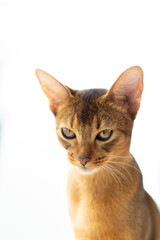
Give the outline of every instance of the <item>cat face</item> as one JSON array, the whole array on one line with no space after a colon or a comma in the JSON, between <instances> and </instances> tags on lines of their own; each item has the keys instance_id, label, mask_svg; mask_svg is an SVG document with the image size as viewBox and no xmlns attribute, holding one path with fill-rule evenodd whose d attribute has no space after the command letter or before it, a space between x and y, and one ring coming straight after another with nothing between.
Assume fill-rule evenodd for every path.
<instances>
[{"instance_id":1,"label":"cat face","mask_svg":"<svg viewBox=\"0 0 160 240\"><path fill-rule=\"evenodd\" d=\"M102 90L94 89L95 90L78 91L74 91L73 97L62 107L61 107L56 116L57 134L61 144L67 149L69 161L79 170L83 173L92 173L101 166L108 160L110 155L124 155L129 152L130 139L133 121L128 115L123 113L111 106L111 104L107 98L104 98L107 92L106 90Z\"/></svg>"},{"instance_id":2,"label":"cat face","mask_svg":"<svg viewBox=\"0 0 160 240\"><path fill-rule=\"evenodd\" d=\"M64 86L48 74L38 69L36 73L39 79L43 89L50 101L50 107L56 118L56 126L58 139L62 145L67 151L68 158L71 164L77 168L82 174L90 174L96 171L114 156L120 156L129 155L129 148L133 122L139 107L141 95L143 87L142 74L142 70L138 67L134 67L129 69L120 76L109 91L102 89L93 89L80 91L72 90Z\"/></svg>"}]
</instances>

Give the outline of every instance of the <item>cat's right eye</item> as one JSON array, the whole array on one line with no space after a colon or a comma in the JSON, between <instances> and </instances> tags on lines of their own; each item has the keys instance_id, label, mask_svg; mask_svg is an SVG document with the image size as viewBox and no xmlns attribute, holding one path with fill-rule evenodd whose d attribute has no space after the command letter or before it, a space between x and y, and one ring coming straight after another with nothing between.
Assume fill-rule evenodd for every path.
<instances>
[{"instance_id":1,"label":"cat's right eye","mask_svg":"<svg viewBox=\"0 0 160 240\"><path fill-rule=\"evenodd\" d=\"M62 128L62 131L61 129L63 137L67 139L72 139L76 138L76 137L75 133L71 130L67 128Z\"/></svg>"}]
</instances>

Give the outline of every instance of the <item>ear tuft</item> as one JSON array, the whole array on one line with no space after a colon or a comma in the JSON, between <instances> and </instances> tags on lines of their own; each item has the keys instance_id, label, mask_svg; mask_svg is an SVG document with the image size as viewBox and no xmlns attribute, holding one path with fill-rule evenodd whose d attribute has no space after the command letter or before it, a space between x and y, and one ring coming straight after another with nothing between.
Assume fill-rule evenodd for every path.
<instances>
[{"instance_id":1,"label":"ear tuft","mask_svg":"<svg viewBox=\"0 0 160 240\"><path fill-rule=\"evenodd\" d=\"M50 107L53 113L56 115L58 108L61 105L71 96L70 90L49 74L42 70L38 69L36 69L35 72L38 79L44 92L49 100L50 104Z\"/></svg>"},{"instance_id":2,"label":"ear tuft","mask_svg":"<svg viewBox=\"0 0 160 240\"><path fill-rule=\"evenodd\" d=\"M110 100L120 107L125 107L132 118L133 119L134 119L138 111L142 94L143 88L143 73L142 69L138 66L135 66L128 69L120 75L109 91L106 98L110 98Z\"/></svg>"}]
</instances>

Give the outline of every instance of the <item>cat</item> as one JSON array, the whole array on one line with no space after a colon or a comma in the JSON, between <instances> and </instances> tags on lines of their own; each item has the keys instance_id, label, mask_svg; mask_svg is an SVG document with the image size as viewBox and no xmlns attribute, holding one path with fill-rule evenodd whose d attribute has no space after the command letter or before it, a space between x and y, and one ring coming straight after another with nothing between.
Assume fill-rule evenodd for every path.
<instances>
[{"instance_id":1,"label":"cat","mask_svg":"<svg viewBox=\"0 0 160 240\"><path fill-rule=\"evenodd\" d=\"M69 209L76 240L160 240L160 215L154 202L148 193L144 190L142 180L142 174L134 158L130 153L130 144L133 125L134 120L139 109L143 88L143 71L139 66L135 66L128 69L121 74L112 86L108 92L106 89L92 89L79 91L68 88L59 82L53 77L47 73L39 69L36 70L36 75L39 80L43 90L49 100L51 110L56 118L56 126L58 139L62 145L67 151L68 159L72 165L69 175L68 182Z\"/></svg>"}]
</instances>

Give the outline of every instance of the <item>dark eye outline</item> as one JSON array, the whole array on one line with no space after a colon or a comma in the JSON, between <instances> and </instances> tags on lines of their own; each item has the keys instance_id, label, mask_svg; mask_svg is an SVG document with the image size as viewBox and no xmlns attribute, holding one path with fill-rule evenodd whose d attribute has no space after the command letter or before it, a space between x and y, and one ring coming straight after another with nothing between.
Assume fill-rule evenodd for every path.
<instances>
[{"instance_id":1,"label":"dark eye outline","mask_svg":"<svg viewBox=\"0 0 160 240\"><path fill-rule=\"evenodd\" d=\"M96 137L96 140L103 141L108 141L111 137L113 133L113 130L110 130L110 135L106 138L101 138L98 136L101 132L106 131L104 130L100 132L99 132Z\"/></svg>"},{"instance_id":2,"label":"dark eye outline","mask_svg":"<svg viewBox=\"0 0 160 240\"><path fill-rule=\"evenodd\" d=\"M76 134L71 130L67 128L63 128L62 127L61 132L64 138L71 140L72 139L76 138ZM72 137L68 137L66 134L65 136L64 129L66 129L74 133L74 136Z\"/></svg>"}]
</instances>

